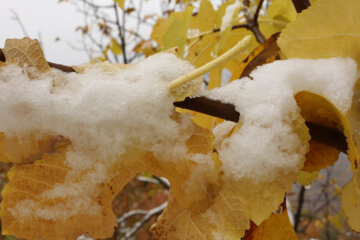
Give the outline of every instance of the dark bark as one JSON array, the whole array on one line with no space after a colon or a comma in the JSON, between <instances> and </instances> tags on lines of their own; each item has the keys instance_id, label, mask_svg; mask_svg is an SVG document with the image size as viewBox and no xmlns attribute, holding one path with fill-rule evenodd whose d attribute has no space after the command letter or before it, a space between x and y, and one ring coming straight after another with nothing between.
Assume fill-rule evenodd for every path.
<instances>
[{"instance_id":1,"label":"dark bark","mask_svg":"<svg viewBox=\"0 0 360 240\"><path fill-rule=\"evenodd\" d=\"M310 6L310 1L308 0L292 0L294 6L297 12L298 13L299 13L306 9Z\"/></svg>"}]
</instances>

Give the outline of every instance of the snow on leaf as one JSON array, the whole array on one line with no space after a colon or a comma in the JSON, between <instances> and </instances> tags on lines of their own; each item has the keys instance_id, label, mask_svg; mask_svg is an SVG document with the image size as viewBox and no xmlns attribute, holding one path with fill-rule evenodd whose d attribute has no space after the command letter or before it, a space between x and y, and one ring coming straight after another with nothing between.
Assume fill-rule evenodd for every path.
<instances>
[{"instance_id":1,"label":"snow on leaf","mask_svg":"<svg viewBox=\"0 0 360 240\"><path fill-rule=\"evenodd\" d=\"M310 138L304 119L311 120L311 117L328 120L332 120L328 115L340 118L349 108L351 102L352 90L357 78L356 63L350 59L333 58L329 59L310 60L292 59L284 61L277 61L259 67L249 75L253 78L243 78L233 82L221 88L211 90L207 96L228 103L232 103L241 114L241 126L239 130L234 132L227 138L216 144L216 148L223 165L224 179L229 179L237 185L243 187L238 190L240 196L245 200L247 213L252 221L258 225L270 216L271 212L275 211L284 198L285 193L291 189L292 183L296 181L296 177L303 166ZM319 105L314 99L311 103L314 107L329 106L329 108L314 114L302 109L302 117L295 99L299 101L299 96L303 96L302 91L314 92L314 95L324 95L337 105L333 107L325 98L319 100ZM229 132L225 127L225 134L220 134L221 138ZM258 168L262 166L263 172Z\"/></svg>"},{"instance_id":2,"label":"snow on leaf","mask_svg":"<svg viewBox=\"0 0 360 240\"><path fill-rule=\"evenodd\" d=\"M50 153L54 151L54 148L57 142L61 137L55 136L56 137L45 136L47 137L41 136L40 138L32 134L28 134L24 136L12 137L7 137L4 133L0 133L0 160L3 162L26 163L33 162L41 158L42 154L46 153Z\"/></svg>"},{"instance_id":3,"label":"snow on leaf","mask_svg":"<svg viewBox=\"0 0 360 240\"><path fill-rule=\"evenodd\" d=\"M360 57L359 52L360 48L359 39L360 35L359 24L360 16L358 12L360 9L360 2L356 0L343 1L339 0L319 0L306 10L296 16L296 20L288 25L281 34L279 38L278 43L282 52L286 57L307 58L327 58L336 56L353 58L358 64L359 69ZM359 83L354 86L354 91L352 104L348 112L343 112L340 116L341 121L348 144L348 157L351 162L354 175L355 190L359 196L360 192L360 158L358 146L360 146L360 137L359 133L360 125L358 120L359 112Z\"/></svg>"},{"instance_id":4,"label":"snow on leaf","mask_svg":"<svg viewBox=\"0 0 360 240\"><path fill-rule=\"evenodd\" d=\"M50 69L49 73L42 74L37 72L35 82L19 66L6 63L0 70L1 138L1 154L6 161L23 163L14 167L9 173L10 182L3 191L3 200L0 214L3 221L2 228L4 233L27 239L75 239L80 235L86 233L95 238L111 237L117 222L112 210L112 201L130 179L140 172L147 172L154 175L166 177L171 183L171 192L183 209L201 209L206 207L203 202L215 195L220 184L220 163L213 160L212 154L214 138L212 132L194 125L188 116L175 113L172 103L175 99L167 88L167 83L192 70L193 66L169 53L160 53L133 65L89 64L76 68L79 73L70 74ZM27 111L18 111L19 106L25 106ZM53 86L54 79L59 83Z\"/></svg>"},{"instance_id":5,"label":"snow on leaf","mask_svg":"<svg viewBox=\"0 0 360 240\"><path fill-rule=\"evenodd\" d=\"M26 37L22 39L10 39L6 40L4 49L3 50L6 59L6 63L10 64L13 63L17 63L22 65L26 64L26 65L34 67L40 72L45 72L50 70L50 67L47 62L45 58L40 45L38 41Z\"/></svg>"}]
</instances>

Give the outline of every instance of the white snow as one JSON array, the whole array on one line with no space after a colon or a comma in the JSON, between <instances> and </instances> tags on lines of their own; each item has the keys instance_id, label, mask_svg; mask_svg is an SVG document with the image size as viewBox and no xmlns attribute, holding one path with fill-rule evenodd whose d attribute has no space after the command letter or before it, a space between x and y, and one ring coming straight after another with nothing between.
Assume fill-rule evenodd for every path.
<instances>
[{"instance_id":1,"label":"white snow","mask_svg":"<svg viewBox=\"0 0 360 240\"><path fill-rule=\"evenodd\" d=\"M292 124L299 116L299 110L293 96L300 91L305 90L324 96L336 106L342 113L346 113L350 106L355 82L358 77L356 62L352 59L332 58L315 60L293 59L279 61L259 67L251 74L252 79L245 78L232 82L224 87L215 89L207 93L208 97L234 104L236 108L241 114L241 129L230 137L224 140L217 150L222 161L225 174L235 179L252 179L254 183L272 181L281 173L292 171L302 166L305 154L309 147L301 143L298 135L294 131ZM215 131L216 138L222 137L226 133L220 130ZM219 125L218 129L223 128Z\"/></svg>"},{"instance_id":2,"label":"white snow","mask_svg":"<svg viewBox=\"0 0 360 240\"><path fill-rule=\"evenodd\" d=\"M221 32L225 30L232 25L233 20L235 16L234 15L237 10L242 7L243 7L243 5L240 1L236 0L234 3L226 7L225 13L222 19L221 28L220 27Z\"/></svg>"},{"instance_id":3,"label":"white snow","mask_svg":"<svg viewBox=\"0 0 360 240\"><path fill-rule=\"evenodd\" d=\"M48 73L38 75L35 71L31 74L16 65L2 66L0 70L0 132L4 132L9 137L15 136L19 138L29 136L54 136L61 135L72 141L72 147L67 153L66 164L73 169L66 175L65 184L58 183L50 190L42 193L42 198L61 198L67 200L66 206L55 206L50 209L41 209L39 204L30 200L25 200L18 203L12 212L20 217L35 216L48 219L62 219L73 215L80 211L93 212L102 210L94 201L84 197L94 195L97 184L101 183L111 178L108 170L113 168L115 163L118 164L120 155L124 153L127 147L136 147L153 152L156 157L165 161L176 161L187 154L186 140L189 136L183 133L192 126L190 116L184 115L177 121L171 118L174 112L173 103L176 99L168 90L167 83L189 72L194 69L191 64L178 58L174 55L169 53L161 53L148 58L135 65L119 68L102 64L87 67L84 73L66 73L53 69Z\"/></svg>"}]
</instances>

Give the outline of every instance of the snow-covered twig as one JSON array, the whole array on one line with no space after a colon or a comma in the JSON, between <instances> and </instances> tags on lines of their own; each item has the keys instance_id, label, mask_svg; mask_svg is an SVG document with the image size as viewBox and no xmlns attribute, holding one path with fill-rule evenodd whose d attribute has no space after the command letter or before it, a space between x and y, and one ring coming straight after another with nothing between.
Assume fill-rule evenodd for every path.
<instances>
[{"instance_id":1,"label":"snow-covered twig","mask_svg":"<svg viewBox=\"0 0 360 240\"><path fill-rule=\"evenodd\" d=\"M126 220L134 216L139 215L144 215L142 219L139 221L137 221L131 229L124 234L126 235L122 239L126 240L132 237L135 233L139 231L143 225L147 223L152 217L160 215L167 205L167 202L164 203L152 209L148 210L133 210L124 214L117 220L119 228L118 231L120 230L121 225L125 223Z\"/></svg>"}]
</instances>

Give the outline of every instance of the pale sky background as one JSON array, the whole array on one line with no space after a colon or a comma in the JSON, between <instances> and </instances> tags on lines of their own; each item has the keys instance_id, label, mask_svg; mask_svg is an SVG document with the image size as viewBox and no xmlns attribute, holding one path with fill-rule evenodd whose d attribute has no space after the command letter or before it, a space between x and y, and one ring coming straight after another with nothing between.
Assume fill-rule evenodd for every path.
<instances>
[{"instance_id":1,"label":"pale sky background","mask_svg":"<svg viewBox=\"0 0 360 240\"><path fill-rule=\"evenodd\" d=\"M12 8L20 17L26 30L31 38L38 38L40 32L45 54L48 61L65 64L77 64L88 61L88 57L85 53L71 49L64 41L55 42L56 37L60 37L69 41L74 42L79 41L81 38L79 32L75 32L75 28L83 22L83 17L81 13L77 13L75 8L73 5L66 3L58 3L58 0L2 0L0 11L0 47L3 48L7 38L22 38L24 35L18 22L11 19L15 16L11 11Z\"/></svg>"},{"instance_id":2,"label":"pale sky background","mask_svg":"<svg viewBox=\"0 0 360 240\"><path fill-rule=\"evenodd\" d=\"M2 0L0 10L0 48L4 48L5 40L9 38L22 38L24 35L18 22L13 20L14 16L12 9L16 12L20 18L29 36L29 37L38 39L40 33L44 51L47 60L52 62L70 65L75 65L90 61L86 53L72 49L66 42L67 41L73 44L81 46L81 33L75 31L77 26L83 25L84 21L83 13L79 13L74 5L65 2L61 3L57 0ZM143 12L144 16L148 12L160 11L158 4L150 4L144 1ZM111 4L112 0L98 0L98 4L106 5ZM150 30L141 31L145 36L149 36ZM61 41L55 41L56 37L61 37ZM128 20L127 25L131 25L131 20Z\"/></svg>"}]
</instances>

